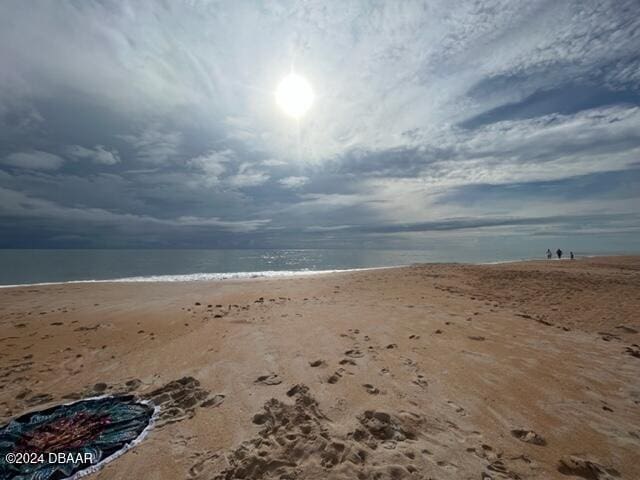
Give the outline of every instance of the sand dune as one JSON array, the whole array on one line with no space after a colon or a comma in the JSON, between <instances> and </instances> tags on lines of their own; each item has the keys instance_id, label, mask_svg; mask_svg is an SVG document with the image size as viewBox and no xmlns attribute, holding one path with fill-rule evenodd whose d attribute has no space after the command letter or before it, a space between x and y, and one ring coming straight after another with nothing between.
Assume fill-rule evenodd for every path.
<instances>
[{"instance_id":1,"label":"sand dune","mask_svg":"<svg viewBox=\"0 0 640 480\"><path fill-rule=\"evenodd\" d=\"M93 475L102 479L448 479L640 479L640 257L605 257L572 261L528 262L497 265L427 265L306 277L215 282L128 284L76 284L0 289L0 415L3 423L22 413L97 394L131 392L160 406L160 418L144 442Z\"/></svg>"}]
</instances>

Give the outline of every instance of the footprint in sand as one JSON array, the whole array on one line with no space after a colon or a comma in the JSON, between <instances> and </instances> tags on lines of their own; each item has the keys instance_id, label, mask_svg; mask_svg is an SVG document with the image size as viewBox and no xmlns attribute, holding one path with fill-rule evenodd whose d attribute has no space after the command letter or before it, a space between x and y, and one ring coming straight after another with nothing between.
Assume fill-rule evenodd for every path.
<instances>
[{"instance_id":1,"label":"footprint in sand","mask_svg":"<svg viewBox=\"0 0 640 480\"><path fill-rule=\"evenodd\" d=\"M640 358L640 345L634 344L630 346L625 348L626 353L627 353L634 357L639 358Z\"/></svg>"},{"instance_id":2,"label":"footprint in sand","mask_svg":"<svg viewBox=\"0 0 640 480\"><path fill-rule=\"evenodd\" d=\"M602 340L609 342L609 341L614 340L621 340L621 339L618 335L609 333L607 332L598 332L599 335L601 335Z\"/></svg>"},{"instance_id":3,"label":"footprint in sand","mask_svg":"<svg viewBox=\"0 0 640 480\"><path fill-rule=\"evenodd\" d=\"M134 378L134 379L126 381L125 383L126 391L129 392L136 390L142 385L142 381L140 379Z\"/></svg>"},{"instance_id":4,"label":"footprint in sand","mask_svg":"<svg viewBox=\"0 0 640 480\"><path fill-rule=\"evenodd\" d=\"M358 364L352 359L345 358L345 359L340 360L339 364L342 365L350 365L354 366Z\"/></svg>"},{"instance_id":5,"label":"footprint in sand","mask_svg":"<svg viewBox=\"0 0 640 480\"><path fill-rule=\"evenodd\" d=\"M469 339L476 341L484 341L485 339L485 337L481 336L468 336Z\"/></svg>"},{"instance_id":6,"label":"footprint in sand","mask_svg":"<svg viewBox=\"0 0 640 480\"><path fill-rule=\"evenodd\" d=\"M505 464L503 460L498 459L491 462L487 467L488 470L496 473L501 474L511 479L520 478L516 473L511 471ZM483 478L493 478L485 473ZM502 475L498 478L504 478Z\"/></svg>"},{"instance_id":7,"label":"footprint in sand","mask_svg":"<svg viewBox=\"0 0 640 480\"><path fill-rule=\"evenodd\" d=\"M224 458L218 453L206 452L202 454L196 454L196 458L198 461L189 468L188 475L188 479L197 479L212 478L208 475L211 470L220 469L224 464Z\"/></svg>"},{"instance_id":8,"label":"footprint in sand","mask_svg":"<svg viewBox=\"0 0 640 480\"><path fill-rule=\"evenodd\" d=\"M326 366L326 362L322 360L317 360L309 362L309 365L314 368L322 366Z\"/></svg>"},{"instance_id":9,"label":"footprint in sand","mask_svg":"<svg viewBox=\"0 0 640 480\"><path fill-rule=\"evenodd\" d=\"M93 387L93 391L97 393L102 393L106 391L108 387L109 386L105 383L101 382L100 383L96 383Z\"/></svg>"},{"instance_id":10,"label":"footprint in sand","mask_svg":"<svg viewBox=\"0 0 640 480\"><path fill-rule=\"evenodd\" d=\"M209 392L201 388L199 381L192 377L185 377L171 382L146 394L141 398L151 401L155 406L159 407L160 411L156 423L156 428L161 428L169 424L192 418L196 413L197 406L203 407L206 402L210 406L219 405L220 399L218 395L211 397ZM133 386L137 383L134 379L131 384Z\"/></svg>"},{"instance_id":11,"label":"footprint in sand","mask_svg":"<svg viewBox=\"0 0 640 480\"><path fill-rule=\"evenodd\" d=\"M224 401L225 397L225 395L220 394L216 394L211 398L203 402L200 406L203 407L217 407L221 405Z\"/></svg>"},{"instance_id":12,"label":"footprint in sand","mask_svg":"<svg viewBox=\"0 0 640 480\"><path fill-rule=\"evenodd\" d=\"M620 330L626 333L633 334L637 334L638 332L638 330L634 328L624 325L619 325L615 327L615 328Z\"/></svg>"},{"instance_id":13,"label":"footprint in sand","mask_svg":"<svg viewBox=\"0 0 640 480\"><path fill-rule=\"evenodd\" d=\"M379 389L374 386L370 384L363 384L363 386L367 392L368 393L372 395L376 395L381 393Z\"/></svg>"},{"instance_id":14,"label":"footprint in sand","mask_svg":"<svg viewBox=\"0 0 640 480\"><path fill-rule=\"evenodd\" d=\"M257 384L270 385L278 385L283 382L282 381L277 374L271 373L272 374L263 375L258 377L258 378L253 382Z\"/></svg>"},{"instance_id":15,"label":"footprint in sand","mask_svg":"<svg viewBox=\"0 0 640 480\"><path fill-rule=\"evenodd\" d=\"M364 353L357 349L350 349L352 350L347 350L345 353L346 356L353 358L360 358L364 356Z\"/></svg>"},{"instance_id":16,"label":"footprint in sand","mask_svg":"<svg viewBox=\"0 0 640 480\"><path fill-rule=\"evenodd\" d=\"M37 406L45 404L51 402L54 398L53 396L47 393L43 393L41 394L37 394L25 399L24 402L29 407Z\"/></svg>"},{"instance_id":17,"label":"footprint in sand","mask_svg":"<svg viewBox=\"0 0 640 480\"><path fill-rule=\"evenodd\" d=\"M466 410L462 407L454 402L449 400L447 403L449 406L455 410L455 412L463 416L467 415L466 414Z\"/></svg>"},{"instance_id":18,"label":"footprint in sand","mask_svg":"<svg viewBox=\"0 0 640 480\"><path fill-rule=\"evenodd\" d=\"M413 380L412 383L424 389L428 387L428 383L424 376L420 374L418 374L416 379Z\"/></svg>"},{"instance_id":19,"label":"footprint in sand","mask_svg":"<svg viewBox=\"0 0 640 480\"><path fill-rule=\"evenodd\" d=\"M607 467L574 455L569 455L561 458L557 469L561 474L575 476L590 480L613 480L620 477L620 473L612 467Z\"/></svg>"},{"instance_id":20,"label":"footprint in sand","mask_svg":"<svg viewBox=\"0 0 640 480\"><path fill-rule=\"evenodd\" d=\"M521 429L515 429L510 431L513 436L521 441L535 445L541 446L545 446L547 442L542 436L531 430Z\"/></svg>"}]
</instances>

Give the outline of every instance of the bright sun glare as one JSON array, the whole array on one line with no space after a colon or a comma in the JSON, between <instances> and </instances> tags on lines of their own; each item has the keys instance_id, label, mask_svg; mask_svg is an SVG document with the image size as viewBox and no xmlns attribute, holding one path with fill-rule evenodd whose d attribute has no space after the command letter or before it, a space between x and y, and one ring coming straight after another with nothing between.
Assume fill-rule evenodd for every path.
<instances>
[{"instance_id":1,"label":"bright sun glare","mask_svg":"<svg viewBox=\"0 0 640 480\"><path fill-rule=\"evenodd\" d=\"M310 84L306 79L301 76L294 73L289 73L279 84L276 91L275 96L277 104L286 114L296 118L302 117L312 105L314 98L314 94Z\"/></svg>"}]
</instances>

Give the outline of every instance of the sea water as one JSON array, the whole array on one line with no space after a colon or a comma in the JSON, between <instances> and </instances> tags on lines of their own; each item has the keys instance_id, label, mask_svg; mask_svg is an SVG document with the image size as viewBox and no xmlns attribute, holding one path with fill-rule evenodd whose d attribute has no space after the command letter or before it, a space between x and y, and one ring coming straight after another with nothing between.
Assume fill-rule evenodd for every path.
<instances>
[{"instance_id":1,"label":"sea water","mask_svg":"<svg viewBox=\"0 0 640 480\"><path fill-rule=\"evenodd\" d=\"M119 280L136 281L175 281L206 280L299 274L311 274L318 272L396 266L435 262L462 262L483 263L520 260L531 258L514 252L506 251L501 254L496 252L458 251L454 254L448 251L412 250L328 249L228 250L98 250L94 249L74 250L36 250L0 249L0 286L59 282Z\"/></svg>"}]
</instances>

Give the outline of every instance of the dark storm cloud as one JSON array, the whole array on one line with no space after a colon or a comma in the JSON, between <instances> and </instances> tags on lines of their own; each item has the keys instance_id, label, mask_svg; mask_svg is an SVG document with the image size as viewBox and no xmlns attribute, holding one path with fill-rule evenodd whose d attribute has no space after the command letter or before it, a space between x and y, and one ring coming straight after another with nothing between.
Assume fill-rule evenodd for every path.
<instances>
[{"instance_id":1,"label":"dark storm cloud","mask_svg":"<svg viewBox=\"0 0 640 480\"><path fill-rule=\"evenodd\" d=\"M640 26L635 1L351 2L268 2L184 1L9 1L0 4L0 246L245 246L385 244L446 232L548 235L557 232L606 232L625 236L638 229L637 167L640 155ZM317 96L313 108L298 124L279 112L272 96L277 83L292 67L310 80Z\"/></svg>"}]
</instances>

